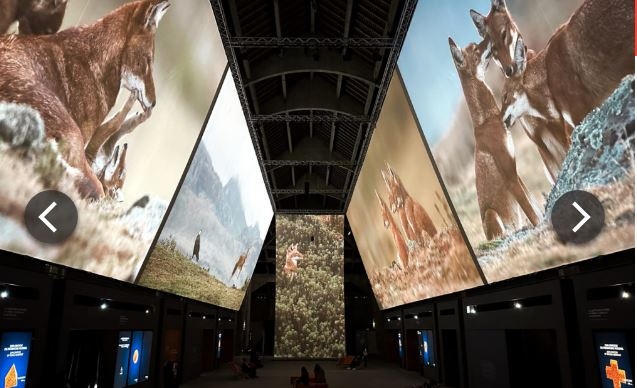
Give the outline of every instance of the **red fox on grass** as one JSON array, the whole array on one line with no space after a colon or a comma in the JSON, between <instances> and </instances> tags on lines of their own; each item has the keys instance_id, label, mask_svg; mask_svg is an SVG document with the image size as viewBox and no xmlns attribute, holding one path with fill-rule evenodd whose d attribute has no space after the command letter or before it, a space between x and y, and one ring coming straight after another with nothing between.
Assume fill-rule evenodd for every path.
<instances>
[{"instance_id":1,"label":"red fox on grass","mask_svg":"<svg viewBox=\"0 0 637 388\"><path fill-rule=\"evenodd\" d=\"M386 164L387 171L380 170L389 194L389 203L392 213L398 213L405 234L408 239L417 243L421 246L425 245L428 239L436 235L437 230L426 210L408 193L400 178L394 171L390 165Z\"/></svg>"},{"instance_id":2,"label":"red fox on grass","mask_svg":"<svg viewBox=\"0 0 637 388\"><path fill-rule=\"evenodd\" d=\"M383 225L385 229L389 229L392 235L397 253L397 260L401 269L406 268L409 264L409 250L406 242L398 226L394 220L390 211L387 205L378 193L379 192L375 191L376 196L379 203L381 217L383 221Z\"/></svg>"}]
</instances>

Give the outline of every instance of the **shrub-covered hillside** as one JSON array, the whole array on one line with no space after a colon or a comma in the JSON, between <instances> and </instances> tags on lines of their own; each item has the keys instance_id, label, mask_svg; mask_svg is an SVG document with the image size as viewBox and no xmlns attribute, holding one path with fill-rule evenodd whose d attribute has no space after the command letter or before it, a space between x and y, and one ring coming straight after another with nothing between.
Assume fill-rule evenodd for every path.
<instances>
[{"instance_id":1,"label":"shrub-covered hillside","mask_svg":"<svg viewBox=\"0 0 637 388\"><path fill-rule=\"evenodd\" d=\"M345 352L344 321L343 256L343 216L278 216L277 221L277 275L275 356L295 358L333 358ZM298 263L298 267L293 274L284 272L288 247L294 244L298 244L297 250L304 256Z\"/></svg>"}]
</instances>

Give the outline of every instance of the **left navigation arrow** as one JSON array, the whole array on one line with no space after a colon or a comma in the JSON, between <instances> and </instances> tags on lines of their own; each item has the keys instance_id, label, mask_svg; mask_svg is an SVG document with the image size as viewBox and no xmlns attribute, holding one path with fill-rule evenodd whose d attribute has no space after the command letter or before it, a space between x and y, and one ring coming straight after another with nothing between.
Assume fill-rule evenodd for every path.
<instances>
[{"instance_id":1,"label":"left navigation arrow","mask_svg":"<svg viewBox=\"0 0 637 388\"><path fill-rule=\"evenodd\" d=\"M38 217L54 234L57 230L57 229L50 221L46 219L46 216L57 206L57 202L52 202Z\"/></svg>"},{"instance_id":2,"label":"left navigation arrow","mask_svg":"<svg viewBox=\"0 0 637 388\"><path fill-rule=\"evenodd\" d=\"M48 190L39 193L32 198L28 203L24 212L24 221L27 229L33 238L43 243L52 244L59 244L63 242L73 234L78 222L78 212L76 207L72 200L68 196L61 192L54 190Z\"/></svg>"}]
</instances>

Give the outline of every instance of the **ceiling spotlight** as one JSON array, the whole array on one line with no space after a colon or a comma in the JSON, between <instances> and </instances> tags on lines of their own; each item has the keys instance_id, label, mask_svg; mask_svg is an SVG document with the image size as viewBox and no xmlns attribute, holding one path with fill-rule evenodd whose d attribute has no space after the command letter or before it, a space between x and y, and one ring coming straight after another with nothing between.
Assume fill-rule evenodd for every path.
<instances>
[{"instance_id":1,"label":"ceiling spotlight","mask_svg":"<svg viewBox=\"0 0 637 388\"><path fill-rule=\"evenodd\" d=\"M627 291L622 291L621 294L621 298L626 299L630 298L631 294ZM1 293L0 296L2 296Z\"/></svg>"},{"instance_id":2,"label":"ceiling spotlight","mask_svg":"<svg viewBox=\"0 0 637 388\"><path fill-rule=\"evenodd\" d=\"M0 292L0 298L4 299L8 298L9 294L10 293L6 290L4 290Z\"/></svg>"},{"instance_id":3,"label":"ceiling spotlight","mask_svg":"<svg viewBox=\"0 0 637 388\"><path fill-rule=\"evenodd\" d=\"M146 309L145 312L145 314L150 314L150 310L148 309Z\"/></svg>"},{"instance_id":4,"label":"ceiling spotlight","mask_svg":"<svg viewBox=\"0 0 637 388\"><path fill-rule=\"evenodd\" d=\"M204 314L202 318L203 319L204 319L205 321L206 317Z\"/></svg>"},{"instance_id":5,"label":"ceiling spotlight","mask_svg":"<svg viewBox=\"0 0 637 388\"><path fill-rule=\"evenodd\" d=\"M419 315L414 315L413 319L414 318L415 319L419 319L418 316Z\"/></svg>"},{"instance_id":6,"label":"ceiling spotlight","mask_svg":"<svg viewBox=\"0 0 637 388\"><path fill-rule=\"evenodd\" d=\"M101 310L105 310L108 306L106 303L102 303L100 306L100 308Z\"/></svg>"},{"instance_id":7,"label":"ceiling spotlight","mask_svg":"<svg viewBox=\"0 0 637 388\"><path fill-rule=\"evenodd\" d=\"M514 306L516 309L520 309L522 308L522 304L521 303L516 301L515 303L514 301Z\"/></svg>"},{"instance_id":8,"label":"ceiling spotlight","mask_svg":"<svg viewBox=\"0 0 637 388\"><path fill-rule=\"evenodd\" d=\"M400 321L401 321L401 317L398 317L397 320Z\"/></svg>"}]
</instances>

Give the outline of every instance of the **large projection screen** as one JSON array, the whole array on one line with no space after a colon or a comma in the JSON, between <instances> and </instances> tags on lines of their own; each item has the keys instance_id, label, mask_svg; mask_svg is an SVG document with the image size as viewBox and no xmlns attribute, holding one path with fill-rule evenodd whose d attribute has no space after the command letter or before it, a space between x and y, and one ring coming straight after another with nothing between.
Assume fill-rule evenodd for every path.
<instances>
[{"instance_id":1,"label":"large projection screen","mask_svg":"<svg viewBox=\"0 0 637 388\"><path fill-rule=\"evenodd\" d=\"M449 37L462 49L483 40L468 10L472 8L482 16L499 13L488 0L455 1L430 0L419 2L398 61L398 65L422 130L463 228L488 282L494 282L634 247L634 130L634 81L623 77L634 75L633 49L634 33L634 1L582 0L506 0L506 9L517 26L528 50L523 74L507 78L495 59L504 55L492 42L492 58L471 77L464 64L473 63L470 55L457 68L451 52ZM573 190L582 190L594 195L603 206L603 216L592 214L589 208L584 210L594 218L587 225L603 222L601 234L577 243L559 238L551 215L558 198ZM570 31L579 24L588 31L604 31L597 17L581 17L597 11L614 20L612 34L582 33L577 48L596 47L591 54L582 54L576 68L592 70L597 62L593 83L581 78L590 92L575 89L574 80L585 76L563 63L573 63L572 53L561 52L562 36L556 33L561 26ZM572 109L561 109L555 93L552 103L544 93L538 100L538 90L547 87L549 77L564 82L558 89L574 93L567 101L581 103L582 113L590 115L578 123ZM513 178L504 178L485 161L488 157L504 166L513 166L529 195L513 195ZM496 143L488 133L506 133L497 125L503 125L506 117L516 117L517 112L526 112L507 130L511 141ZM501 216L503 233L495 233L487 215L489 197L498 199L494 205ZM558 217L555 221L574 229L584 217L569 205L574 201L567 203L569 217ZM534 222L521 210L526 198L535 207L538 221ZM475 98L476 85L487 85L480 97ZM542 63L543 58L557 58L554 67ZM489 114L494 119L489 126L481 125ZM506 156L514 155L515 163Z\"/></svg>"},{"instance_id":2,"label":"large projection screen","mask_svg":"<svg viewBox=\"0 0 637 388\"><path fill-rule=\"evenodd\" d=\"M483 284L480 273L453 215L424 144L399 74L395 73L392 80L347 211L347 216L379 306L384 309L469 288Z\"/></svg>"},{"instance_id":3,"label":"large projection screen","mask_svg":"<svg viewBox=\"0 0 637 388\"><path fill-rule=\"evenodd\" d=\"M0 35L0 161L0 249L11 251L125 281L134 281L152 243L206 121L227 65L227 60L210 2L206 0L172 1L143 50L123 43L147 37L154 24L145 22L139 15L150 15L157 2L112 0L73 0L67 2L60 32L47 36L46 41L36 49L33 40L16 38L13 34ZM45 190L58 190L71 198L78 210L78 225L67 240L52 246L37 240L25 228L24 209L32 197ZM129 121L133 126L102 126L123 109L130 96L141 96L139 89L154 90L155 104L145 122ZM28 65L41 69L53 64L58 65L43 86L29 72ZM12 134L13 123L32 120L33 127L27 137L41 140L28 141L16 132ZM84 184L92 173L103 187L104 195L92 198ZM67 153L87 156L86 170L78 169ZM140 102L135 100L127 118L145 116ZM84 142L73 143L78 130L93 129L94 137L82 136ZM61 134L52 132L68 114L63 112L72 112L73 120L62 123L66 131ZM146 78L137 80L140 66L152 73L153 84ZM11 69L11 60L15 57L26 76L22 77ZM43 104L37 104L37 96L44 93L48 96ZM66 213L55 214L59 207L50 212L52 217L64 218ZM98 151L93 161L89 150L92 146ZM134 77L122 71L134 67ZM97 149L99 136L107 142ZM63 2L44 1L43 5ZM65 108L54 102L61 99ZM108 138L111 129L117 131Z\"/></svg>"},{"instance_id":4,"label":"large projection screen","mask_svg":"<svg viewBox=\"0 0 637 388\"><path fill-rule=\"evenodd\" d=\"M229 71L224 80L208 124L156 244L140 276L138 283L147 286L234 310L239 310L248 286L273 215L273 211L232 76Z\"/></svg>"},{"instance_id":5,"label":"large projection screen","mask_svg":"<svg viewBox=\"0 0 637 388\"><path fill-rule=\"evenodd\" d=\"M344 295L344 217L335 215L276 215L276 291L275 314L275 357L286 358L334 358L345 353Z\"/></svg>"}]
</instances>

